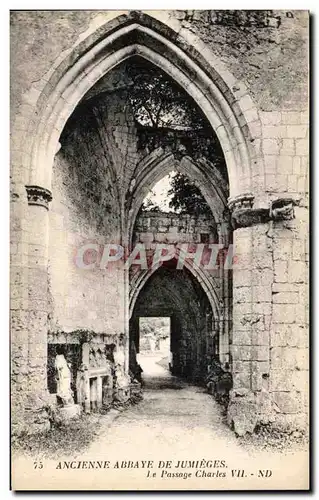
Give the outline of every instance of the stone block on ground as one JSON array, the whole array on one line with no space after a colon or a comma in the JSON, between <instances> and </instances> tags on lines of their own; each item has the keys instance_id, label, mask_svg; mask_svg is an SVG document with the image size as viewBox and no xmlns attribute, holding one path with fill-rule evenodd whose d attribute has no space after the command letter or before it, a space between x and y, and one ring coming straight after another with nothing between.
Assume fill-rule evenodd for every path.
<instances>
[{"instance_id":1,"label":"stone block on ground","mask_svg":"<svg viewBox=\"0 0 319 500\"><path fill-rule=\"evenodd\" d=\"M76 404L58 408L56 412L57 416L61 418L61 423L68 424L71 420L79 418L81 416L82 410L81 406Z\"/></svg>"}]
</instances>

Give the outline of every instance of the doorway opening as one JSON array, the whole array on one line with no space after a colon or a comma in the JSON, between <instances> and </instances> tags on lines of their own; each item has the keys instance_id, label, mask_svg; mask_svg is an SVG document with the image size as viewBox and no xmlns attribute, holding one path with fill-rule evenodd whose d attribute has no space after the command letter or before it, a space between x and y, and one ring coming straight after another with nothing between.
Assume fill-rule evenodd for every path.
<instances>
[{"instance_id":1,"label":"doorway opening","mask_svg":"<svg viewBox=\"0 0 319 500\"><path fill-rule=\"evenodd\" d=\"M168 373L171 365L171 317L139 317L139 352L137 355L137 360L143 371L144 378L150 378L161 374Z\"/></svg>"}]
</instances>

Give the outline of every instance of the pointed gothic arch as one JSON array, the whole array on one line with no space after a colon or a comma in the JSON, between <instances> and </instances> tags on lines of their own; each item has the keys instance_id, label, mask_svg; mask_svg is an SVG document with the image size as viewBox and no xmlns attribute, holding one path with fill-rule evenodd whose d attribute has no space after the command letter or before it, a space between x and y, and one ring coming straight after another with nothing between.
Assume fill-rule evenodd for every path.
<instances>
[{"instance_id":1,"label":"pointed gothic arch","mask_svg":"<svg viewBox=\"0 0 319 500\"><path fill-rule=\"evenodd\" d=\"M225 156L230 184L230 197L252 191L252 162L256 155L252 148L250 131L245 118L245 110L254 107L249 97L244 101L237 100L221 74L205 60L203 56L179 34L171 28L147 14L135 11L116 17L101 27L94 33L71 50L67 56L56 62L49 75L35 85L24 99L29 105L23 109L24 123L27 123L27 133L30 140L17 145L14 149L22 154L23 167L28 173L25 183L50 189L53 159L59 146L59 137L67 120L81 99L98 80L121 62L138 54L162 69L172 78L194 99L208 119L217 135Z\"/></svg>"},{"instance_id":2,"label":"pointed gothic arch","mask_svg":"<svg viewBox=\"0 0 319 500\"><path fill-rule=\"evenodd\" d=\"M218 282L211 276L204 272L204 270L193 261L191 265L185 258L184 264L185 268L189 271L200 285L205 293L212 308L215 319L218 320L220 315L220 307L218 295ZM130 285L129 302L129 316L131 317L138 295L152 275L157 271L157 267L150 267L149 269L143 270L135 275L131 281ZM175 257L178 259L183 252L180 248L175 248Z\"/></svg>"},{"instance_id":3,"label":"pointed gothic arch","mask_svg":"<svg viewBox=\"0 0 319 500\"><path fill-rule=\"evenodd\" d=\"M160 146L138 163L133 174L134 184L127 198L126 215L128 226L127 230L128 234L128 243L132 241L132 237L135 220L144 198L157 182L174 169L175 170L185 175L191 180L196 182L203 196L211 209L215 222L221 224L224 220L223 215L227 205L227 189L224 188L225 181L211 162L207 160L203 164L201 161L197 162L186 156L180 160L176 159L173 153L164 151Z\"/></svg>"}]
</instances>

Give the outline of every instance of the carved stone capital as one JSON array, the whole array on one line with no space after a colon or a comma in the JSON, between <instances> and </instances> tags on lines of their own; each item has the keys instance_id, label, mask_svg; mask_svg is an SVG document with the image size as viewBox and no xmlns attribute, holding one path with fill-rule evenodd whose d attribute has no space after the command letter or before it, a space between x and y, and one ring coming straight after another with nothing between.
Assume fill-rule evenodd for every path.
<instances>
[{"instance_id":1,"label":"carved stone capital","mask_svg":"<svg viewBox=\"0 0 319 500\"><path fill-rule=\"evenodd\" d=\"M237 210L247 209L251 209L253 207L254 199L254 195L251 193L244 193L246 194L239 195L235 197L228 200L228 206L230 211L233 212Z\"/></svg>"},{"instance_id":2,"label":"carved stone capital","mask_svg":"<svg viewBox=\"0 0 319 500\"><path fill-rule=\"evenodd\" d=\"M47 189L39 186L31 185L27 185L26 187L28 202L29 205L36 205L41 206L47 209L48 211L49 206L49 202L52 201L52 193Z\"/></svg>"}]
</instances>

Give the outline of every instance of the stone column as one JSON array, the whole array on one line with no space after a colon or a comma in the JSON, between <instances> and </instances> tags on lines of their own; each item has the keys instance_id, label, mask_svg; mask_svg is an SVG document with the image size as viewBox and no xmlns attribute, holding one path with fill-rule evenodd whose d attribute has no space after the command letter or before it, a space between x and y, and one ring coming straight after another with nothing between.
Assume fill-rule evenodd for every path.
<instances>
[{"instance_id":1,"label":"stone column","mask_svg":"<svg viewBox=\"0 0 319 500\"><path fill-rule=\"evenodd\" d=\"M272 421L277 428L284 430L307 430L309 409L309 298L308 256L307 245L309 238L308 208L302 199L294 209L295 217L289 217L289 204L283 207L281 203L272 204L272 212L275 217L269 234L273 241L274 280L272 291L272 323L270 329L270 366L269 389L274 410ZM292 216L293 209L290 204L290 211Z\"/></svg>"},{"instance_id":2,"label":"stone column","mask_svg":"<svg viewBox=\"0 0 319 500\"><path fill-rule=\"evenodd\" d=\"M96 388L97 392L97 409L100 409L102 406L102 376L97 376Z\"/></svg>"},{"instance_id":3,"label":"stone column","mask_svg":"<svg viewBox=\"0 0 319 500\"><path fill-rule=\"evenodd\" d=\"M11 403L12 407L11 416L11 428L13 433L18 432L24 429L24 425L23 414L26 402L26 395L29 386L28 379L28 325L29 321L28 306L28 229L27 210L28 212L27 197L24 185L17 182L12 186L10 210L10 321L11 359ZM11 174L14 176L14 169Z\"/></svg>"},{"instance_id":4,"label":"stone column","mask_svg":"<svg viewBox=\"0 0 319 500\"><path fill-rule=\"evenodd\" d=\"M220 294L221 311L221 315L219 323L219 354L220 362L224 365L229 362L229 354L231 318L232 311L231 302L231 283L232 264L231 266L232 258L232 247L230 247L232 239L231 236L231 229L230 224L225 221L220 224L218 234L219 238L219 242L222 246L223 252L219 261Z\"/></svg>"},{"instance_id":5,"label":"stone column","mask_svg":"<svg viewBox=\"0 0 319 500\"><path fill-rule=\"evenodd\" d=\"M272 421L275 407L275 395L271 393L270 381L271 377L271 336L273 327L275 295L276 267L274 250L276 246L273 236L273 226L279 220L293 218L295 214L293 208L296 202L290 199L283 199L270 202L269 208L253 209L253 196L246 195L237 198L230 203L234 227L234 254L236 263L233 267L233 326L231 351L233 383L228 410L228 422L233 425L236 433L241 435L247 432L252 432L258 422L267 422ZM282 269L286 267L288 262L281 262ZM288 337L285 342L290 343Z\"/></svg>"},{"instance_id":6,"label":"stone column","mask_svg":"<svg viewBox=\"0 0 319 500\"><path fill-rule=\"evenodd\" d=\"M84 390L84 408L86 413L90 413L91 409L90 390L90 380L89 376L88 369L85 370Z\"/></svg>"},{"instance_id":7,"label":"stone column","mask_svg":"<svg viewBox=\"0 0 319 500\"><path fill-rule=\"evenodd\" d=\"M47 403L47 346L48 324L48 205L52 198L51 192L43 187L34 186L26 186L28 202L28 285L27 289L28 335L28 387L24 418L25 422L29 427L29 431L38 431L49 427L49 422L44 408Z\"/></svg>"},{"instance_id":8,"label":"stone column","mask_svg":"<svg viewBox=\"0 0 319 500\"><path fill-rule=\"evenodd\" d=\"M268 394L269 363L269 331L271 316L271 287L273 279L272 258L272 243L267 234L269 227L269 209L253 210L253 196L248 194L237 198L230 202L234 231L233 247L234 255L233 276L233 324L231 354L231 363L233 379L233 389L230 396L230 403L228 409L228 422L233 425L236 433L242 435L246 432L253 432L257 422L261 408L261 400L257 401L258 395L264 391Z\"/></svg>"}]
</instances>

